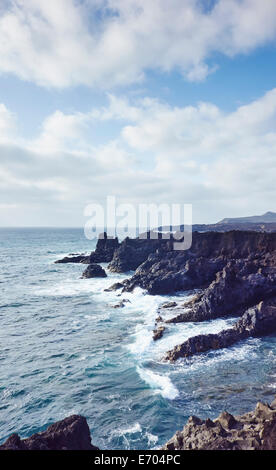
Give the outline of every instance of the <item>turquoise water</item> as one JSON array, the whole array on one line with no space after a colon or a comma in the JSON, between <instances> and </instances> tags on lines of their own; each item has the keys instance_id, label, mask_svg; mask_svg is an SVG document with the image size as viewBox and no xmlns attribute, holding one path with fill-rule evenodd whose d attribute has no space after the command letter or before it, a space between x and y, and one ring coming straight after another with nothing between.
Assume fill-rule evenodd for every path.
<instances>
[{"instance_id":1,"label":"turquoise water","mask_svg":"<svg viewBox=\"0 0 276 470\"><path fill-rule=\"evenodd\" d=\"M173 325L160 341L154 343L151 338L157 306L169 297L147 295L139 288L132 294L122 294L131 301L122 309L112 308L121 299L116 292L105 293L104 288L127 276L108 273L107 279L79 279L85 266L72 264L58 265L53 262L68 253L94 250L95 241L86 240L81 229L0 229L0 443L12 433L17 431L23 438L44 429L51 423L74 413L85 415L89 424L94 444L103 449L144 449L157 448L165 443L177 429L181 429L190 414L214 417L224 409L237 414L253 409L257 400L271 401L273 397L276 385L276 341L274 337L247 340L225 351L215 352L171 365L160 362L164 353L188 337L203 332L215 332L231 326L235 319L219 320L199 324ZM186 297L186 293L180 293L177 300Z\"/></svg>"}]
</instances>

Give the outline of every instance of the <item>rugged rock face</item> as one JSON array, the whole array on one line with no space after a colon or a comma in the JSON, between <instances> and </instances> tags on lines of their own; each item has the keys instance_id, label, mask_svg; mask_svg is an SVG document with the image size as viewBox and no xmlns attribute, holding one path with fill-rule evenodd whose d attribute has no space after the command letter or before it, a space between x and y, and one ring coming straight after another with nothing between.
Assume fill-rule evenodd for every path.
<instances>
[{"instance_id":1,"label":"rugged rock face","mask_svg":"<svg viewBox=\"0 0 276 470\"><path fill-rule=\"evenodd\" d=\"M245 415L235 417L225 411L220 414L218 418L213 421L209 419L203 420L194 416L190 417L187 424L182 431L178 431L166 444L162 450L276 450L276 401L274 400L270 406L258 401L255 411L244 414Z\"/></svg>"},{"instance_id":2,"label":"rugged rock face","mask_svg":"<svg viewBox=\"0 0 276 470\"><path fill-rule=\"evenodd\" d=\"M73 415L48 427L46 431L32 435L32 436L26 439L21 439L17 434L13 434L6 440L4 444L0 446L0 450L100 450L91 444L91 438L89 428L86 420L84 417L77 415Z\"/></svg>"},{"instance_id":3,"label":"rugged rock face","mask_svg":"<svg viewBox=\"0 0 276 470\"><path fill-rule=\"evenodd\" d=\"M95 251L90 254L89 259L89 263L96 263L109 262L112 260L115 250L117 250L119 246L118 238L108 237L106 233L105 233L98 239Z\"/></svg>"},{"instance_id":4,"label":"rugged rock face","mask_svg":"<svg viewBox=\"0 0 276 470\"><path fill-rule=\"evenodd\" d=\"M165 331L165 327L164 326L160 326L154 330L153 331L153 340L155 341L163 337L164 331Z\"/></svg>"},{"instance_id":5,"label":"rugged rock face","mask_svg":"<svg viewBox=\"0 0 276 470\"><path fill-rule=\"evenodd\" d=\"M105 271L100 265L93 263L91 264L89 264L87 268L85 270L82 275L82 278L86 278L103 277L107 277L107 275Z\"/></svg>"},{"instance_id":6,"label":"rugged rock face","mask_svg":"<svg viewBox=\"0 0 276 470\"><path fill-rule=\"evenodd\" d=\"M89 256L79 254L81 255L71 255L67 256L60 260L55 261L56 264L77 263L89 264Z\"/></svg>"},{"instance_id":7,"label":"rugged rock face","mask_svg":"<svg viewBox=\"0 0 276 470\"><path fill-rule=\"evenodd\" d=\"M134 270L142 263L147 259L150 254L154 252L159 248L167 244L168 240L163 240L159 233L159 238L155 240L147 239L131 239L128 237L121 243L119 248L114 252L114 256L108 268L113 272L126 272Z\"/></svg>"},{"instance_id":8,"label":"rugged rock face","mask_svg":"<svg viewBox=\"0 0 276 470\"><path fill-rule=\"evenodd\" d=\"M173 362L182 357L188 357L200 353L206 352L210 350L216 350L228 347L241 340L243 340L249 337L257 337L272 333L276 331L276 296L274 298L261 302L254 307L248 309L234 325L233 328L224 330L217 334L198 335L190 338L182 344L177 346L166 354L165 359Z\"/></svg>"},{"instance_id":9,"label":"rugged rock face","mask_svg":"<svg viewBox=\"0 0 276 470\"><path fill-rule=\"evenodd\" d=\"M224 233L209 232L205 233L193 233L193 240L192 247L185 251L173 251L173 240L161 243L157 250L153 250L155 240L139 240L139 242L145 242L148 250L153 249L146 259L136 270L132 278L124 282L124 290L131 291L138 286L148 290L152 294L166 294L181 290L186 290L205 287L215 279L216 273L222 270L230 260L237 259L255 262L258 267L262 261L262 266L276 266L276 233L264 233L231 231ZM132 265L132 270L142 258L136 259L136 246L137 240L131 240L132 245L129 251L121 245L120 249L116 251L112 264L116 257L116 266L123 271L130 263L126 263L129 257L134 258L138 262ZM143 249L144 257L147 254Z\"/></svg>"},{"instance_id":10,"label":"rugged rock face","mask_svg":"<svg viewBox=\"0 0 276 470\"><path fill-rule=\"evenodd\" d=\"M262 262L258 260L253 261L243 260L234 260L227 263L223 270L216 274L216 278L204 292L196 296L190 303L186 304L183 312L174 317L166 322L171 323L194 321L192 322L203 321L220 317L241 315L245 309L256 304L263 299L276 295L276 267L270 266L262 266Z\"/></svg>"},{"instance_id":11,"label":"rugged rock face","mask_svg":"<svg viewBox=\"0 0 276 470\"><path fill-rule=\"evenodd\" d=\"M54 263L77 263L90 264L95 263L110 262L112 259L115 251L119 246L118 238L108 237L105 231L104 233L99 236L96 247L95 251L88 255L81 255L67 256L60 260L58 260Z\"/></svg>"}]
</instances>

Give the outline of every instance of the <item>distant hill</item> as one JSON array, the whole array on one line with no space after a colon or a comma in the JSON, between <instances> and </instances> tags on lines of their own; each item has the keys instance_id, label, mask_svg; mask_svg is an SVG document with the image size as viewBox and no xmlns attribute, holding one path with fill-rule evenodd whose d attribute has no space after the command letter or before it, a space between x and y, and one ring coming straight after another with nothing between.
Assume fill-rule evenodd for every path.
<instances>
[{"instance_id":1,"label":"distant hill","mask_svg":"<svg viewBox=\"0 0 276 470\"><path fill-rule=\"evenodd\" d=\"M267 232L276 232L276 213L272 212L266 212L265 214L258 216L254 216L234 218L226 218L214 224L193 224L192 230L201 232L212 231L222 232L234 230L250 231ZM179 227L173 226L165 226L161 227L158 227L158 231L171 231L173 232L179 230ZM180 225L180 231L184 231L184 225Z\"/></svg>"},{"instance_id":2,"label":"distant hill","mask_svg":"<svg viewBox=\"0 0 276 470\"><path fill-rule=\"evenodd\" d=\"M276 223L276 213L274 212L266 212L265 214L257 216L242 217L234 218L225 218L218 222L217 224L231 224L252 223L256 224L261 223Z\"/></svg>"}]
</instances>

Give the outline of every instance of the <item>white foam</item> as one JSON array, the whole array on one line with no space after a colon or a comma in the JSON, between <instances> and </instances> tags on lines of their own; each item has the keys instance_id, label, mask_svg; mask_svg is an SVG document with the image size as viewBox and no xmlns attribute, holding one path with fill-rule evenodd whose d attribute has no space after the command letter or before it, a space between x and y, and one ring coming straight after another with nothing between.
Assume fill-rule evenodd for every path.
<instances>
[{"instance_id":1,"label":"white foam","mask_svg":"<svg viewBox=\"0 0 276 470\"><path fill-rule=\"evenodd\" d=\"M107 292L103 291L110 287L113 283L118 282L122 280L122 278L127 278L127 276L117 275L110 275L106 278L102 278L80 279L82 272L80 270L79 279L76 272L71 277L58 282L50 287L37 289L37 287L35 291L35 295L52 296L66 296L70 297L80 295L86 293L97 295L104 295L105 299Z\"/></svg>"},{"instance_id":2,"label":"white foam","mask_svg":"<svg viewBox=\"0 0 276 470\"><path fill-rule=\"evenodd\" d=\"M175 363L174 369L171 373L179 373L180 371L186 375L195 371L202 368L206 369L215 367L220 362L232 361L230 362L246 360L249 356L252 361L257 357L257 349L260 344L260 340L257 338L247 340L245 343L237 344L234 346L216 351L212 351L208 354L199 355L188 359L181 359Z\"/></svg>"},{"instance_id":3,"label":"white foam","mask_svg":"<svg viewBox=\"0 0 276 470\"><path fill-rule=\"evenodd\" d=\"M146 432L145 435L147 437L148 441L148 445L152 445L151 444L155 445L158 441L158 436L152 434L148 432Z\"/></svg>"},{"instance_id":4,"label":"white foam","mask_svg":"<svg viewBox=\"0 0 276 470\"><path fill-rule=\"evenodd\" d=\"M155 373L148 369L142 368L144 367L137 366L137 371L141 378L153 389L155 389L155 393L160 394L165 398L173 400L179 395L177 388L173 384L171 380L168 375L160 375Z\"/></svg>"},{"instance_id":5,"label":"white foam","mask_svg":"<svg viewBox=\"0 0 276 470\"><path fill-rule=\"evenodd\" d=\"M115 436L123 436L127 434L131 434L140 433L142 432L142 428L139 422L138 422L133 425L127 428L121 429L122 428L116 429L111 433Z\"/></svg>"}]
</instances>

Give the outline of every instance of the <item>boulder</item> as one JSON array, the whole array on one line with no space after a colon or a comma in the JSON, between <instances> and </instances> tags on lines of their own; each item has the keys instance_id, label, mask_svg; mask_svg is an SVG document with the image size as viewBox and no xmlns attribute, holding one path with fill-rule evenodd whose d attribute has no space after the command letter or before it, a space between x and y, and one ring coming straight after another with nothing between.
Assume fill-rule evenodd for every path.
<instances>
[{"instance_id":1,"label":"boulder","mask_svg":"<svg viewBox=\"0 0 276 470\"><path fill-rule=\"evenodd\" d=\"M105 271L100 265L93 263L91 264L89 264L87 268L85 270L82 275L82 278L86 278L103 277L101 278L107 277L107 275Z\"/></svg>"},{"instance_id":2,"label":"boulder","mask_svg":"<svg viewBox=\"0 0 276 470\"><path fill-rule=\"evenodd\" d=\"M163 336L165 329L165 327L161 326L160 325L157 329L153 330L153 340L155 341L159 339Z\"/></svg>"}]
</instances>

